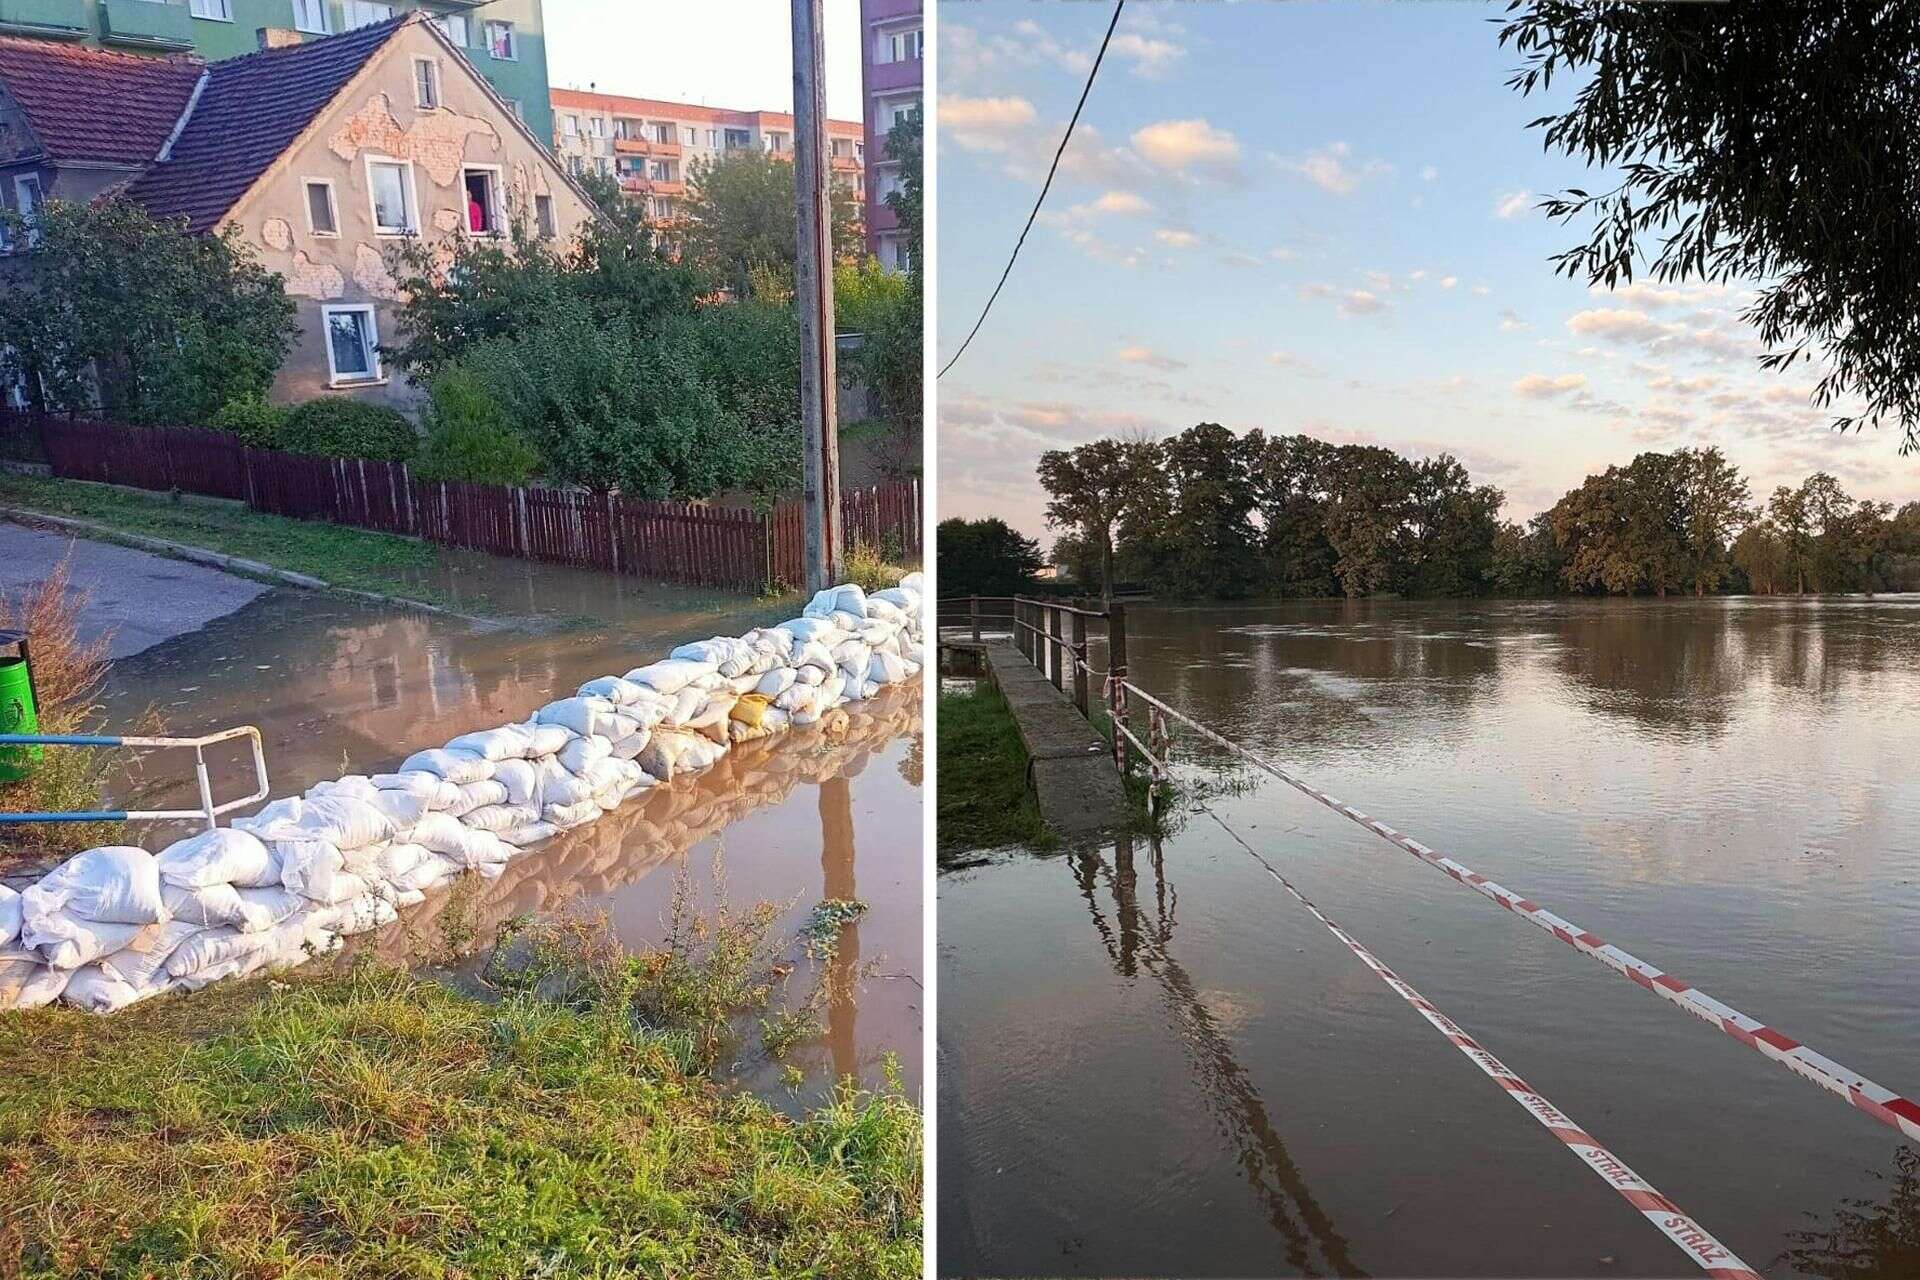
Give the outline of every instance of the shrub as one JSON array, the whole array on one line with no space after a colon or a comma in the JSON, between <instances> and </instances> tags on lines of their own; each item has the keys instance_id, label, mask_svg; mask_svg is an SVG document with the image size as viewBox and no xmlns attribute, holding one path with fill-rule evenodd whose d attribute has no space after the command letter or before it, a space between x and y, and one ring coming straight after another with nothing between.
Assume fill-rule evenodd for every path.
<instances>
[{"instance_id":1,"label":"shrub","mask_svg":"<svg viewBox=\"0 0 1920 1280\"><path fill-rule=\"evenodd\" d=\"M209 428L236 436L249 445L260 448L272 448L279 437L288 412L285 406L271 404L259 397L248 397L227 402L208 421Z\"/></svg>"},{"instance_id":2,"label":"shrub","mask_svg":"<svg viewBox=\"0 0 1920 1280\"><path fill-rule=\"evenodd\" d=\"M541 465L541 454L513 427L501 403L489 396L480 378L466 368L454 366L434 380L426 422L427 436L420 460L413 470L424 479L511 485L525 484Z\"/></svg>"},{"instance_id":3,"label":"shrub","mask_svg":"<svg viewBox=\"0 0 1920 1280\"><path fill-rule=\"evenodd\" d=\"M418 449L418 434L406 417L392 409L338 396L308 401L291 410L285 417L275 438L275 446L286 451L325 456L379 460L408 460Z\"/></svg>"}]
</instances>

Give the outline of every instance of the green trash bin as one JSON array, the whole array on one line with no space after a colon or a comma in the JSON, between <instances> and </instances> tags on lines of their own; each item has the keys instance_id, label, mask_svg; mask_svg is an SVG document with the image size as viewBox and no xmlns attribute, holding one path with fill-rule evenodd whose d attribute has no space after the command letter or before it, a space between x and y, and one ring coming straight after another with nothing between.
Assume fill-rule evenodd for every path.
<instances>
[{"instance_id":1,"label":"green trash bin","mask_svg":"<svg viewBox=\"0 0 1920 1280\"><path fill-rule=\"evenodd\" d=\"M0 631L0 648L12 646L18 649L16 654L0 656L0 733L17 734L34 734L39 732L27 636L19 631ZM37 745L0 747L0 782L24 780L42 760L43 748Z\"/></svg>"}]
</instances>

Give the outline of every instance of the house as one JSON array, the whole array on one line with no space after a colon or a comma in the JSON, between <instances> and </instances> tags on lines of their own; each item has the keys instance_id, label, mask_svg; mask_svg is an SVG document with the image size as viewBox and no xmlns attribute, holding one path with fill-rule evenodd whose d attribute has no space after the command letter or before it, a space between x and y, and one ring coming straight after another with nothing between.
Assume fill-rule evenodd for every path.
<instances>
[{"instance_id":1,"label":"house","mask_svg":"<svg viewBox=\"0 0 1920 1280\"><path fill-rule=\"evenodd\" d=\"M261 28L288 28L297 40L339 34L415 11L425 12L469 58L509 104L521 112L538 138L549 138L553 131L546 100L548 80L542 0L0 0L0 33L136 54L192 54L211 63L250 53Z\"/></svg>"},{"instance_id":2,"label":"house","mask_svg":"<svg viewBox=\"0 0 1920 1280\"><path fill-rule=\"evenodd\" d=\"M416 12L325 39L295 40L294 33L262 30L257 52L211 65L186 57L142 58L101 50L0 37L0 201L27 214L40 200L124 194L158 218L178 218L191 234L235 232L285 284L299 308L295 345L279 372L273 397L285 401L343 392L408 410L422 394L386 369L379 346L392 338L396 287L387 250L410 239L466 235L504 237L515 220L547 238L568 239L595 213L586 196L437 23Z\"/></svg>"},{"instance_id":3,"label":"house","mask_svg":"<svg viewBox=\"0 0 1920 1280\"><path fill-rule=\"evenodd\" d=\"M887 197L902 188L901 166L888 155L888 136L900 121L921 116L924 85L924 21L921 0L861 0L863 109L868 172L863 219L871 253L889 270L909 270L910 247Z\"/></svg>"}]
</instances>

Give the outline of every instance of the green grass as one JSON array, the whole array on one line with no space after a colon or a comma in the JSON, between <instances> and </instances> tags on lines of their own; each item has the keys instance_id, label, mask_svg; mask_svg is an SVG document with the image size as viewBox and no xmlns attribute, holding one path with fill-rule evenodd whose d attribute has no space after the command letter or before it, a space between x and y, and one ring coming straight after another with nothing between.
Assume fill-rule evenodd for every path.
<instances>
[{"instance_id":1,"label":"green grass","mask_svg":"<svg viewBox=\"0 0 1920 1280\"><path fill-rule=\"evenodd\" d=\"M287 985L254 981L146 1003L108 1019L56 1009L0 1017L0 1275L35 1277L586 1277L906 1277L920 1274L921 1116L893 1087L873 1095L846 1085L797 1119L688 1069L685 1037L654 1030L616 1002L555 1001L521 991L492 1004L394 971L363 971Z\"/></svg>"},{"instance_id":2,"label":"green grass","mask_svg":"<svg viewBox=\"0 0 1920 1280\"><path fill-rule=\"evenodd\" d=\"M0 473L0 506L86 520L125 533L159 538L252 559L280 568L317 577L341 587L447 605L452 602L430 585L417 585L406 575L435 565L436 549L420 541L313 521L302 521L254 512L237 505L184 501L163 494L150 496L82 482Z\"/></svg>"},{"instance_id":3,"label":"green grass","mask_svg":"<svg viewBox=\"0 0 1920 1280\"><path fill-rule=\"evenodd\" d=\"M1028 761L1011 713L1000 691L984 680L971 693L941 693L938 705L937 728L939 779L936 825L938 851L943 854L1017 844L1046 848L1058 841L1041 820L1036 798L1027 780Z\"/></svg>"}]
</instances>

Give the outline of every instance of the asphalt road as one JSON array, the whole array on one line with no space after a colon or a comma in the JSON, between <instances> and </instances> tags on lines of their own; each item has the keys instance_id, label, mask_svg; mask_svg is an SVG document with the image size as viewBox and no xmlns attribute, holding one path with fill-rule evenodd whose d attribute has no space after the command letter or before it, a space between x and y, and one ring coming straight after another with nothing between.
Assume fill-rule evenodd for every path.
<instances>
[{"instance_id":1,"label":"asphalt road","mask_svg":"<svg viewBox=\"0 0 1920 1280\"><path fill-rule=\"evenodd\" d=\"M83 642L110 632L110 658L125 658L174 637L200 629L213 620L237 610L272 588L225 572L128 548L0 522L0 592L13 599L42 582L63 557L71 556L70 581L91 594L78 625Z\"/></svg>"}]
</instances>

